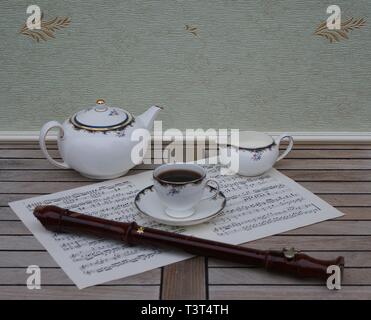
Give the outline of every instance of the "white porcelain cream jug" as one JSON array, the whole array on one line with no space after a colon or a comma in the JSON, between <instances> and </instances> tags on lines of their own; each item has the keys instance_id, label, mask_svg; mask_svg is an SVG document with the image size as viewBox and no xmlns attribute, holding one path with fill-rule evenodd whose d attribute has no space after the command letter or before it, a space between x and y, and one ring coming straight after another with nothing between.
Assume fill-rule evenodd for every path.
<instances>
[{"instance_id":1,"label":"white porcelain cream jug","mask_svg":"<svg viewBox=\"0 0 371 320\"><path fill-rule=\"evenodd\" d=\"M61 124L56 121L50 121L43 126L40 132L39 141L41 149L47 159L54 165L58 167L67 169L71 168L83 175L95 179L109 179L121 176L125 174L138 163L133 162L131 152L133 148L139 142L132 139L132 133L137 129L144 129L151 130L155 118L161 107L155 106L150 107L146 112L135 118L127 111L120 108L108 106L103 99L98 99L95 106L79 111ZM58 140L58 146L63 162L55 161L49 154L46 147L45 140L47 133L53 128L59 128Z\"/></svg>"},{"instance_id":2,"label":"white porcelain cream jug","mask_svg":"<svg viewBox=\"0 0 371 320\"><path fill-rule=\"evenodd\" d=\"M219 146L220 156L220 160L222 164L227 164L232 162L237 163L236 169L237 173L246 176L255 176L260 175L272 168L274 164L284 158L291 150L293 146L293 138L287 134L283 134L275 140L269 135L261 132L249 131L243 131L245 132L240 132L238 141L234 142L233 141ZM279 154L279 148L280 144L283 139L288 139L289 141L287 148L280 156Z\"/></svg>"}]
</instances>

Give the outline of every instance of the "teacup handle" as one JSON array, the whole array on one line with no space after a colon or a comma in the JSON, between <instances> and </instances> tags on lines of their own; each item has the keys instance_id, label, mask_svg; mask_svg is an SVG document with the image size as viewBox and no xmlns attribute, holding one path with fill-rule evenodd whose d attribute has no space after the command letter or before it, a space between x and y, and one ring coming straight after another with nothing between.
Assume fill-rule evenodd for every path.
<instances>
[{"instance_id":1,"label":"teacup handle","mask_svg":"<svg viewBox=\"0 0 371 320\"><path fill-rule=\"evenodd\" d=\"M200 200L204 200L211 199L217 197L218 193L219 195L220 188L219 183L214 179L209 179L206 181L206 185L210 186L210 187L214 187L209 185L209 181L210 182L214 183L215 187L214 193L213 194L206 197L204 197Z\"/></svg>"},{"instance_id":2,"label":"teacup handle","mask_svg":"<svg viewBox=\"0 0 371 320\"><path fill-rule=\"evenodd\" d=\"M59 129L60 133L60 137L63 137L64 133L62 125L56 121L50 121L43 126L40 132L39 141L40 146L41 150L49 162L56 166L65 169L71 168L64 162L59 162L53 159L50 155L47 150L46 144L45 142L47 134L51 129L55 127Z\"/></svg>"},{"instance_id":3,"label":"teacup handle","mask_svg":"<svg viewBox=\"0 0 371 320\"><path fill-rule=\"evenodd\" d=\"M282 159L290 152L293 146L294 142L293 137L289 135L286 133L285 133L278 137L276 144L277 143L279 149L280 144L282 140L287 138L289 141L289 143L285 151L277 158L276 162L280 161Z\"/></svg>"}]
</instances>

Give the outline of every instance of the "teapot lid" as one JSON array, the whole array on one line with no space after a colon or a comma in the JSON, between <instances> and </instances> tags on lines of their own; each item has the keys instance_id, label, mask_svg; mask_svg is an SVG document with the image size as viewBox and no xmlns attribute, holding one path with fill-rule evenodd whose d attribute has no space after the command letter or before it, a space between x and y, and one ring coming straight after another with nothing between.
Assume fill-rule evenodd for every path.
<instances>
[{"instance_id":1,"label":"teapot lid","mask_svg":"<svg viewBox=\"0 0 371 320\"><path fill-rule=\"evenodd\" d=\"M258 149L267 147L273 144L274 144L274 140L271 136L267 134L262 132L250 131L243 131L239 133L239 141L240 142L236 143L232 141L228 144L239 148L246 149Z\"/></svg>"},{"instance_id":2,"label":"teapot lid","mask_svg":"<svg viewBox=\"0 0 371 320\"><path fill-rule=\"evenodd\" d=\"M133 118L130 113L120 108L112 107L107 106L103 99L98 99L95 106L80 111L73 115L70 119L71 123L76 127L83 129L94 131L105 131L121 129L127 125L132 122Z\"/></svg>"}]
</instances>

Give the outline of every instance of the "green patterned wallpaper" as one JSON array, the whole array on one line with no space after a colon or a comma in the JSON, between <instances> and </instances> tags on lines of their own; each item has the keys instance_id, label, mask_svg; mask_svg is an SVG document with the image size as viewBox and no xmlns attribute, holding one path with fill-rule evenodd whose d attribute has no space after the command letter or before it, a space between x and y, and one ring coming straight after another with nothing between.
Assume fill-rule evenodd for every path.
<instances>
[{"instance_id":1,"label":"green patterned wallpaper","mask_svg":"<svg viewBox=\"0 0 371 320\"><path fill-rule=\"evenodd\" d=\"M45 121L55 119L61 121L74 112L95 102L96 98L103 98L112 105L122 106L135 114L141 113L151 104L160 104L166 108L159 118L163 120L165 128L238 128L246 130L286 131L371 131L371 4L369 0L341 1L299 0L123 0L38 1L1 0L0 62L0 131L17 130L38 130ZM71 23L66 28L55 31L55 38L38 42L19 32L27 17L26 9L29 4L38 4L44 12L44 19L49 20L55 17L70 17ZM364 18L367 25L348 33L349 38L331 44L325 37L313 34L320 23L327 18L326 9L329 4L338 4L342 10L343 22L347 17Z\"/></svg>"}]
</instances>

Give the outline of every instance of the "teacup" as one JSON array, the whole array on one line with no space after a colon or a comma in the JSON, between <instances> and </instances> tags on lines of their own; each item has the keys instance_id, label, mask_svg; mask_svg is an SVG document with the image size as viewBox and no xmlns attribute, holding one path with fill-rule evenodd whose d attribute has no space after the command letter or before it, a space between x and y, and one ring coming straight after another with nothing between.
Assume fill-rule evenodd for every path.
<instances>
[{"instance_id":1,"label":"teacup","mask_svg":"<svg viewBox=\"0 0 371 320\"><path fill-rule=\"evenodd\" d=\"M206 178L206 170L199 165L188 163L176 163L174 164L164 164L155 169L153 173L154 184L154 188L158 196L165 206L165 211L169 216L177 218L185 218L191 216L195 211L195 206L201 201L215 197L216 197L219 192L219 185L215 180ZM205 189L211 181L214 185L214 191L205 197L204 194Z\"/></svg>"}]
</instances>

